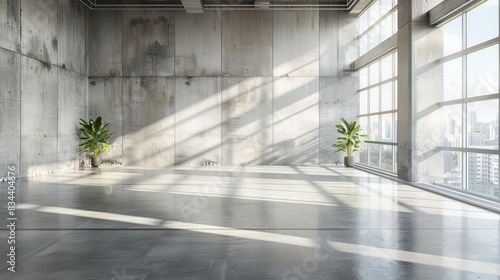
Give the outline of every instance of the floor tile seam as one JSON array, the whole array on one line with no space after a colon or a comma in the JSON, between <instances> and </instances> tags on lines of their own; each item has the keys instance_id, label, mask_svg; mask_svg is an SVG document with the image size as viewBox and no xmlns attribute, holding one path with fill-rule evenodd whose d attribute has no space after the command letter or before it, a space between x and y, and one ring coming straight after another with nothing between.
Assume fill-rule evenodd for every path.
<instances>
[{"instance_id":1,"label":"floor tile seam","mask_svg":"<svg viewBox=\"0 0 500 280\"><path fill-rule=\"evenodd\" d=\"M100 250L99 250L94 254L87 259L91 260L93 259L91 258L93 258L107 248L115 241L121 236L118 235L114 237L109 240L106 245L102 246Z\"/></svg>"},{"instance_id":2,"label":"floor tile seam","mask_svg":"<svg viewBox=\"0 0 500 280\"><path fill-rule=\"evenodd\" d=\"M81 228L87 224L91 223L92 222L96 220L93 218L88 218L89 220L85 222L84 223L79 225L78 227L77 225L77 229L80 228Z\"/></svg>"}]
</instances>

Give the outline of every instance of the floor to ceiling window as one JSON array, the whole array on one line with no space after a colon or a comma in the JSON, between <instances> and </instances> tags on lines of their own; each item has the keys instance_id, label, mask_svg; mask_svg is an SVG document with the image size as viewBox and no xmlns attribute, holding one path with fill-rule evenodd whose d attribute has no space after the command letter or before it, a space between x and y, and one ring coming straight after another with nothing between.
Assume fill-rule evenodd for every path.
<instances>
[{"instance_id":1,"label":"floor to ceiling window","mask_svg":"<svg viewBox=\"0 0 500 280\"><path fill-rule=\"evenodd\" d=\"M443 57L438 60L441 64L443 77L442 100L438 106L442 112L442 123L443 140L442 145L439 149L443 164L443 175L435 184L447 186L494 198L500 198L499 189L499 89L499 0L489 0L440 27L443 40Z\"/></svg>"},{"instance_id":2,"label":"floor to ceiling window","mask_svg":"<svg viewBox=\"0 0 500 280\"><path fill-rule=\"evenodd\" d=\"M390 172L396 172L396 160L397 146L396 141L397 101L397 53L393 52L383 57L375 60L359 71L359 121L362 127L367 133L369 137L367 143L360 154L360 164ZM379 0L373 2L371 6L359 16L359 51L360 55L367 53L382 42L395 34L397 30L397 13L396 0Z\"/></svg>"}]
</instances>

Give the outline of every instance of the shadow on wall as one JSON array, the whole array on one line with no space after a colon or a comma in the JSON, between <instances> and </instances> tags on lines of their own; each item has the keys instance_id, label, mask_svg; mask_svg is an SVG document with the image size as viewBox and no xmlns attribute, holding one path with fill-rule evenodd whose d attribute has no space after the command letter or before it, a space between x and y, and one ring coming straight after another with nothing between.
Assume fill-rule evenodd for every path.
<instances>
[{"instance_id":1,"label":"shadow on wall","mask_svg":"<svg viewBox=\"0 0 500 280\"><path fill-rule=\"evenodd\" d=\"M325 114L335 116L327 122L320 123L320 110L329 111L341 111L344 102L336 100L320 105L320 90L331 90L329 83L320 83L319 77L284 77L274 79L270 77L234 77L212 78L208 77L168 78L93 78L91 82L92 89L90 107L91 115L101 115L113 124L115 154L108 154L105 158L118 161L122 159L125 165L154 166L219 164L230 165L253 164L303 164L310 165L319 164L320 142L319 144L321 126L332 126L337 117L335 113ZM333 129L323 129L327 132L327 151L331 152L330 145L334 138ZM123 84L123 94L119 90ZM123 101L119 99L123 95Z\"/></svg>"},{"instance_id":2,"label":"shadow on wall","mask_svg":"<svg viewBox=\"0 0 500 280\"><path fill-rule=\"evenodd\" d=\"M282 85L292 85L290 91L272 100L273 87L272 78L232 78L224 79L225 89L220 90L220 78L147 78L148 82L139 82L142 78L135 78L133 84L142 85L130 91L125 91L122 122L133 123L129 125L123 124L123 136L116 137L115 142L123 142L124 160L125 165L158 166L167 166L175 164L186 164L191 165L214 164L236 165L245 164L318 164L318 116L319 82L317 78L297 78L299 82L290 82L293 78L284 78L280 81ZM117 105L116 98L109 98L109 92L105 90L103 102L97 101L98 104ZM175 86L182 87L173 95L164 91ZM106 108L105 112L120 112L120 109ZM167 85L165 86L143 86L150 83ZM130 81L124 81L125 88L131 88L126 85ZM115 119L119 122L120 118L115 115ZM177 110L174 114L173 105Z\"/></svg>"},{"instance_id":3,"label":"shadow on wall","mask_svg":"<svg viewBox=\"0 0 500 280\"><path fill-rule=\"evenodd\" d=\"M321 90L331 90L329 83L341 84L340 66L326 77L319 77L320 73L329 67L318 58L328 56L328 62L335 63L339 49L329 42L327 47L319 45L319 37L331 35L328 30L320 30L319 13L280 12L280 20L272 21L268 32L276 28L280 32L270 34L288 34L287 40L280 41L280 48L269 50L271 58L279 53L266 70L270 76L275 70L284 77L239 77L221 76L223 72L211 72L206 69L213 68L206 54L213 46L195 42L197 37L188 33L171 32L174 26L177 31L177 17L162 17L163 12L151 13L147 12L111 13L101 11L92 14L93 21L89 21L89 32L96 43L89 48L92 59L89 63L90 74L104 77L90 77L89 94L89 117L103 116L106 121L111 123L113 150L105 155L104 160L138 166L270 164L309 165L339 161L333 157L320 156L321 150L331 154L330 146L335 132L328 128L345 110L341 102L321 101ZM215 74L202 77L170 77L178 65L171 48L166 48L164 44L195 49L190 61L203 68L193 70L195 75ZM209 30L219 37L230 36L221 31L222 15L214 13L208 20L199 16L181 19L191 22L188 29L197 28L207 20L217 26ZM118 35L124 32L113 32L109 39L102 36L115 28L125 29L123 22L142 19L125 28L135 30L126 38ZM281 39L272 36L260 38L272 46ZM135 60L140 61L141 56L148 63L135 67L131 64ZM298 44L292 52L284 52L291 44ZM235 55L239 49L249 47L235 43ZM312 40L304 41L302 35L305 31ZM297 25L289 26L286 22L298 20ZM184 41L192 43L185 46L177 45ZM330 123L325 116L333 115ZM231 34L241 32L237 27ZM147 75L163 75L163 77L153 77ZM336 41L341 36L335 32ZM216 52L221 55L221 45ZM326 56L329 51L336 54ZM120 18L119 23L112 20ZM201 57L207 61L198 61ZM333 90L332 95L339 94Z\"/></svg>"}]
</instances>

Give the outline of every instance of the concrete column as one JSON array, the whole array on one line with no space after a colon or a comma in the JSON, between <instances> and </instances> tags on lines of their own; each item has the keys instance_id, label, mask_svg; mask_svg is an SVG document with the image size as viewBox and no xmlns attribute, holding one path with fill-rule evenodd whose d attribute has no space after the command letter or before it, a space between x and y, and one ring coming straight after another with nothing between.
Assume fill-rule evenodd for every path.
<instances>
[{"instance_id":1,"label":"concrete column","mask_svg":"<svg viewBox=\"0 0 500 280\"><path fill-rule=\"evenodd\" d=\"M440 114L433 110L437 102L442 101L442 71L436 61L442 55L442 38L440 30L428 25L428 11L438 4L441 0L422 1L418 0L398 0L398 160L398 167L397 174L401 179L409 181L424 181L429 182L441 171L439 159L436 155L436 149L442 139Z\"/></svg>"},{"instance_id":2,"label":"concrete column","mask_svg":"<svg viewBox=\"0 0 500 280\"><path fill-rule=\"evenodd\" d=\"M414 132L412 128L412 117L413 113L412 102L412 95L414 86L412 77L413 63L413 48L412 42L411 0L399 0L398 3L398 82L398 136L397 173L400 178L404 180L411 180L412 162L411 158L414 153Z\"/></svg>"}]
</instances>

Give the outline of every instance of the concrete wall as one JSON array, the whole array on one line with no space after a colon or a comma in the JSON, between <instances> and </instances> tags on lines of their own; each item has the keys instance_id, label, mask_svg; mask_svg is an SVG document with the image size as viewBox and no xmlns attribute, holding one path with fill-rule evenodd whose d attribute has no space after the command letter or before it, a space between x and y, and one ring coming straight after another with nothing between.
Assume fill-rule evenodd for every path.
<instances>
[{"instance_id":1,"label":"concrete wall","mask_svg":"<svg viewBox=\"0 0 500 280\"><path fill-rule=\"evenodd\" d=\"M209 11L196 15L166 11L91 11L89 25L89 86L89 117L106 116L115 134L113 140L114 152L106 154L109 159L121 161L127 165L152 166L220 164L229 165L252 164L331 164L339 161L343 154L332 155L331 144L335 136L334 123L341 117L354 118L357 113L357 79L344 71L358 54L354 38L354 19L344 12L328 11Z\"/></svg>"},{"instance_id":2,"label":"concrete wall","mask_svg":"<svg viewBox=\"0 0 500 280\"><path fill-rule=\"evenodd\" d=\"M78 1L50 0L42 1L30 0L18 1L0 1L0 90L0 137L2 145L0 149L0 178L10 165L14 165L18 170L17 176L38 175L77 167L79 163L78 142L78 119L86 117L87 103L87 83L86 50L85 46L88 11Z\"/></svg>"},{"instance_id":3,"label":"concrete wall","mask_svg":"<svg viewBox=\"0 0 500 280\"><path fill-rule=\"evenodd\" d=\"M344 71L357 56L357 48L353 37L355 33L354 19L344 12L328 11L207 11L203 14L194 15L179 11L91 11L89 23L89 117L101 115L110 122L114 134L113 143L114 151L107 154L107 158L123 162L127 165L152 166L220 164L227 165L254 164L331 164L339 161L343 155L332 154L331 144L336 136L334 126L340 117L353 118L357 115L357 78Z\"/></svg>"},{"instance_id":4,"label":"concrete wall","mask_svg":"<svg viewBox=\"0 0 500 280\"><path fill-rule=\"evenodd\" d=\"M333 126L339 117L355 118L357 78L344 71L357 54L353 34L353 19L343 12L329 11L208 11L200 15L189 15L182 12L160 11L89 11L77 1L56 0L0 2L0 76L1 126L0 171L14 164L23 176L43 174L77 167L82 157L78 152L78 119L101 115L111 125L113 150L104 157L129 165L154 166L216 164L233 165L248 164L331 164L340 161L341 155L331 153L331 143L336 136Z\"/></svg>"}]
</instances>

